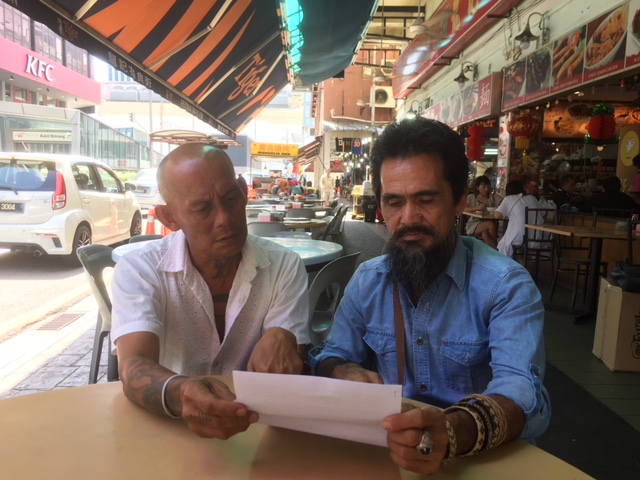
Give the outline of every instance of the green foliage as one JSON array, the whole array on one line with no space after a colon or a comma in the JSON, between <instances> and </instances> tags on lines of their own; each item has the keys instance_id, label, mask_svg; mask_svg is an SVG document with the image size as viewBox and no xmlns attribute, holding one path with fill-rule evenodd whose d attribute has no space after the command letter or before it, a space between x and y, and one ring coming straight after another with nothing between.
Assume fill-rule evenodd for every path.
<instances>
[{"instance_id":1,"label":"green foliage","mask_svg":"<svg viewBox=\"0 0 640 480\"><path fill-rule=\"evenodd\" d=\"M595 105L592 111L592 116L603 115L614 115L615 111L613 107L608 104L600 103Z\"/></svg>"},{"instance_id":2,"label":"green foliage","mask_svg":"<svg viewBox=\"0 0 640 480\"><path fill-rule=\"evenodd\" d=\"M123 183L127 182L133 178L137 173L136 171L132 171L126 170L128 171L119 170L115 170L116 175L118 176Z\"/></svg>"}]
</instances>

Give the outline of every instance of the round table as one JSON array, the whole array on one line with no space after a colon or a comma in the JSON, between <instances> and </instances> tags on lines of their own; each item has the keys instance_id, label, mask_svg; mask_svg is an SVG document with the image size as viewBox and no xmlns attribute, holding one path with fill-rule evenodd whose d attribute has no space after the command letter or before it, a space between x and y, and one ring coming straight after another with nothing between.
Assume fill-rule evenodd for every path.
<instances>
[{"instance_id":1,"label":"round table","mask_svg":"<svg viewBox=\"0 0 640 480\"><path fill-rule=\"evenodd\" d=\"M331 261L341 256L343 249L341 245L336 243L324 241L300 238L270 237L261 237L288 248L297 253L302 259L306 269L309 272L320 270L325 265ZM116 262L124 255L132 251L138 250L148 244L158 240L149 240L126 244L115 248L112 253L112 259Z\"/></svg>"},{"instance_id":2,"label":"round table","mask_svg":"<svg viewBox=\"0 0 640 480\"><path fill-rule=\"evenodd\" d=\"M338 258L342 255L343 248L340 244L331 242L301 238L281 237L261 237L288 248L294 251L301 257L308 272L320 270L326 264Z\"/></svg>"}]
</instances>

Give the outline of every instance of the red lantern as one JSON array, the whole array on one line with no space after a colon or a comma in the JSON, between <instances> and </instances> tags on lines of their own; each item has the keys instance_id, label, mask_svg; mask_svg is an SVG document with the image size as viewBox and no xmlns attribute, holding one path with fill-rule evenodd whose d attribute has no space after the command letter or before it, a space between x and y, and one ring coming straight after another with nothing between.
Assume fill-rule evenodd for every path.
<instances>
[{"instance_id":1,"label":"red lantern","mask_svg":"<svg viewBox=\"0 0 640 480\"><path fill-rule=\"evenodd\" d=\"M528 149L530 144L530 140L537 136L539 129L539 122L530 115L524 114L516 117L507 124L507 131L516 139L516 148L524 150Z\"/></svg>"},{"instance_id":2,"label":"red lantern","mask_svg":"<svg viewBox=\"0 0 640 480\"><path fill-rule=\"evenodd\" d=\"M483 137L484 127L476 123L470 126L468 130L469 136L467 143L467 154L468 158L472 161L477 161L481 160L484 154L482 147L484 145L485 141Z\"/></svg>"},{"instance_id":3,"label":"red lantern","mask_svg":"<svg viewBox=\"0 0 640 480\"><path fill-rule=\"evenodd\" d=\"M592 140L598 141L599 140L609 140L615 136L615 128L616 128L614 115L597 115L590 118L587 129Z\"/></svg>"},{"instance_id":4,"label":"red lantern","mask_svg":"<svg viewBox=\"0 0 640 480\"><path fill-rule=\"evenodd\" d=\"M613 107L607 104L600 103L594 106L591 118L587 126L588 133L585 137L585 143L597 143L600 149L604 144L617 142L615 118L615 111Z\"/></svg>"}]
</instances>

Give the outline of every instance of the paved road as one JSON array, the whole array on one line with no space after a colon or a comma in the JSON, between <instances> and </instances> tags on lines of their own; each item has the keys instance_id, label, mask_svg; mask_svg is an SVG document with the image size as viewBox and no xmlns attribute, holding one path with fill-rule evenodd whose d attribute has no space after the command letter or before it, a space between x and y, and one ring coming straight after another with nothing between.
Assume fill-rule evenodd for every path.
<instances>
[{"instance_id":1,"label":"paved road","mask_svg":"<svg viewBox=\"0 0 640 480\"><path fill-rule=\"evenodd\" d=\"M0 341L5 337L8 331L14 331L42 319L75 303L91 294L83 269L79 267L72 268L64 265L57 256L35 258L31 255L20 253L13 253L4 251L0 253Z\"/></svg>"}]
</instances>

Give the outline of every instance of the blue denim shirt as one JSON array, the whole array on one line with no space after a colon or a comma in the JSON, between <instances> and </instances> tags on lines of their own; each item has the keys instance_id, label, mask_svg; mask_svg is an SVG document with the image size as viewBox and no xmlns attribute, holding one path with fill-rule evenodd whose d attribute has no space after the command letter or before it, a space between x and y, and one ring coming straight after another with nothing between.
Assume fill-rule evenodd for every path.
<instances>
[{"instance_id":1,"label":"blue denim shirt","mask_svg":"<svg viewBox=\"0 0 640 480\"><path fill-rule=\"evenodd\" d=\"M544 309L539 291L526 269L516 262L470 237L461 237L446 271L422 296L417 307L412 306L408 293L399 287L405 325L406 345L405 382L403 396L441 407L450 406L472 392L504 396L516 402L525 412L527 423L521 439L532 440L544 432L549 423L551 411L547 392L542 384L545 366L543 335ZM326 344L311 351L310 358L314 372L321 361L329 357L337 357L355 362L379 373L387 384L398 383L394 323L393 284L390 280L387 256L381 256L364 263L357 270L346 289Z\"/></svg>"}]
</instances>

